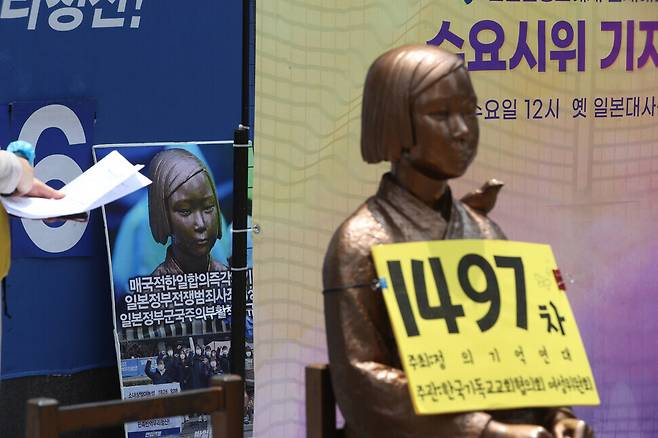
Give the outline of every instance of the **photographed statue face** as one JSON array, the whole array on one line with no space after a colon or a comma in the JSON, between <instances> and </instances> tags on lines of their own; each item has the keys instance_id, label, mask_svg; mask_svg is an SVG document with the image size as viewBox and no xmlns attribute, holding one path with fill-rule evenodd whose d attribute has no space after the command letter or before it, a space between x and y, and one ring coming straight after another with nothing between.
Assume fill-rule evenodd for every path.
<instances>
[{"instance_id":1,"label":"photographed statue face","mask_svg":"<svg viewBox=\"0 0 658 438\"><path fill-rule=\"evenodd\" d=\"M406 153L407 158L414 167L430 178L439 179L455 178L463 175L476 155L479 133L476 112L477 99L465 68L459 68L441 79L422 92L414 102L412 118L415 136L415 144Z\"/></svg>"},{"instance_id":2,"label":"photographed statue face","mask_svg":"<svg viewBox=\"0 0 658 438\"><path fill-rule=\"evenodd\" d=\"M192 257L207 257L216 241L219 226L216 200L208 177L205 172L199 172L178 188L169 198L167 207L174 249L176 253Z\"/></svg>"}]
</instances>

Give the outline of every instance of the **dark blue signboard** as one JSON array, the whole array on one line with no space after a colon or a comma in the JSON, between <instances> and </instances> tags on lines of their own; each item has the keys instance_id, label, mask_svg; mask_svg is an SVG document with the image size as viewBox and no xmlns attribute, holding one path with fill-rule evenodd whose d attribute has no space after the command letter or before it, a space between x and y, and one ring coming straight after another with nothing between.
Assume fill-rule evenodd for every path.
<instances>
[{"instance_id":1,"label":"dark blue signboard","mask_svg":"<svg viewBox=\"0 0 658 438\"><path fill-rule=\"evenodd\" d=\"M92 162L91 143L213 140L231 138L241 116L242 1L237 0L0 0L0 147L19 137L28 118L44 107L58 105L68 108L79 120L85 136L84 144L73 134L71 139L60 125L67 110L56 107L56 124L31 137L37 144L37 167L41 162L52 163L47 177L60 187L75 162L83 172ZM114 366L116 361L112 330L109 274L102 222L95 213L77 241L69 236L68 244L57 239L66 234L60 227L52 228L50 237L38 237L36 243L20 220L13 223L14 253L11 272L6 282L7 314L3 315L2 348L2 378L55 373L71 373L100 366Z\"/></svg>"},{"instance_id":2,"label":"dark blue signboard","mask_svg":"<svg viewBox=\"0 0 658 438\"><path fill-rule=\"evenodd\" d=\"M0 149L5 149L5 147L9 141L9 115L8 106L4 104L0 104Z\"/></svg>"}]
</instances>

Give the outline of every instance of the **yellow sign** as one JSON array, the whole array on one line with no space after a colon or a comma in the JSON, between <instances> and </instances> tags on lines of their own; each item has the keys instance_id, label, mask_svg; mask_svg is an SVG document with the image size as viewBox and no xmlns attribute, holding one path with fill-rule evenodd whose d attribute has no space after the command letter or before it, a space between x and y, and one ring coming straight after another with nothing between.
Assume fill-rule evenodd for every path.
<instances>
[{"instance_id":1,"label":"yellow sign","mask_svg":"<svg viewBox=\"0 0 658 438\"><path fill-rule=\"evenodd\" d=\"M479 240L450 240L381 245L372 248L373 256L409 386L416 414L432 414L475 410L568 405L599 405L599 399L592 373L555 259L549 245L504 241Z\"/></svg>"}]
</instances>

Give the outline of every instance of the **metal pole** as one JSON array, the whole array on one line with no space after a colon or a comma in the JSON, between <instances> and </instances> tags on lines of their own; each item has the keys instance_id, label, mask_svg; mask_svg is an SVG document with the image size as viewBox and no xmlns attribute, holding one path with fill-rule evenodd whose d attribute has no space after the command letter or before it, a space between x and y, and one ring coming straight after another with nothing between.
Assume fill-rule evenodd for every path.
<instances>
[{"instance_id":1,"label":"metal pole","mask_svg":"<svg viewBox=\"0 0 658 438\"><path fill-rule=\"evenodd\" d=\"M246 322L247 237L248 195L248 162L249 130L248 126L249 114L249 86L250 22L250 0L243 0L242 69L242 109L241 113L242 123L234 132L234 164L232 248L231 264L232 278L231 350L230 355L230 361L231 373L239 375L245 382L245 356Z\"/></svg>"},{"instance_id":2,"label":"metal pole","mask_svg":"<svg viewBox=\"0 0 658 438\"><path fill-rule=\"evenodd\" d=\"M231 373L239 375L245 380L245 348L246 326L246 285L247 263L247 213L247 193L248 149L249 145L248 134L248 128L241 126L234 133L234 168L232 250L231 264L232 278L232 303L231 326Z\"/></svg>"}]
</instances>

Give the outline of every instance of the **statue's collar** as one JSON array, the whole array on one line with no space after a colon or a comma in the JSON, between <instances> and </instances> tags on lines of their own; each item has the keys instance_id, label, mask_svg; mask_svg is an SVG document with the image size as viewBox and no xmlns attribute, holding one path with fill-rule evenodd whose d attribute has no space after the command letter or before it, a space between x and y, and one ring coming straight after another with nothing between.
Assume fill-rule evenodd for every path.
<instances>
[{"instance_id":1,"label":"statue's collar","mask_svg":"<svg viewBox=\"0 0 658 438\"><path fill-rule=\"evenodd\" d=\"M417 215L420 217L435 216L438 212L446 221L450 220L453 201L450 187L446 185L446 190L434 207L430 207L399 184L391 173L387 173L383 175L377 193L377 197L386 200L395 206L404 207L408 214Z\"/></svg>"}]
</instances>

